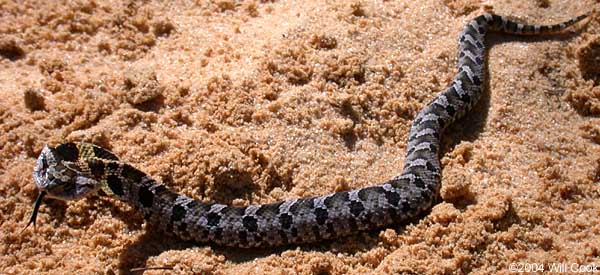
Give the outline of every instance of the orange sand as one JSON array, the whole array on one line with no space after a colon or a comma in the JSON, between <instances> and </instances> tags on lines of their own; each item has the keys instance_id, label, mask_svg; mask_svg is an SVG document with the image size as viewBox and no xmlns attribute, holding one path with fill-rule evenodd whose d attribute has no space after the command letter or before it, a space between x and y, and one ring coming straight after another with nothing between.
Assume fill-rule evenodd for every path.
<instances>
[{"instance_id":1,"label":"orange sand","mask_svg":"<svg viewBox=\"0 0 600 275\"><path fill-rule=\"evenodd\" d=\"M596 16L578 32L547 38L524 38L490 35L488 92L473 112L447 131L444 140L442 201L421 219L407 224L318 244L254 250L231 249L179 241L152 230L130 206L104 197L65 203L47 198L41 208L37 229L23 230L37 192L30 173L43 144L55 145L65 141L89 141L103 146L181 193L203 200L239 205L273 202L378 184L400 172L410 123L419 109L443 89L455 73L457 37L464 23L485 10L536 23L556 23L600 6L597 0L461 1L180 1L176 3L104 2L84 1L25 1L24 5L0 1L0 265L0 274L424 274L511 274L511 262L522 268L529 264L594 264L600 269L600 17ZM168 269L130 271L140 267L164 267Z\"/></svg>"}]
</instances>

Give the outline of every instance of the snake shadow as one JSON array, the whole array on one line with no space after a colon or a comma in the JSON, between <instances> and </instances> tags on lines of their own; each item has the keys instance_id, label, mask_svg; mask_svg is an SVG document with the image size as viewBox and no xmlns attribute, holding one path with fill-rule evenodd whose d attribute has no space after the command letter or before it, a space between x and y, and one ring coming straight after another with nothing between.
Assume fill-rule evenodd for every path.
<instances>
[{"instance_id":1,"label":"snake shadow","mask_svg":"<svg viewBox=\"0 0 600 275\"><path fill-rule=\"evenodd\" d=\"M513 42L524 43L535 43L552 41L565 43L570 40L576 37L587 28L587 24L575 30L556 34L523 36L491 32L487 34L485 41L486 51L485 51L484 76L484 84L481 98L469 113L449 126L443 134L441 156L447 152L451 152L459 144L464 141L473 142L480 138L488 119L491 102L491 95L489 66L490 62L489 53L489 49L501 44ZM462 194L463 195L446 202L453 204L458 210L463 210L468 206L477 203L477 196L468 190ZM541 92L539 96L552 96L552 94L543 94ZM561 87L551 87L558 89Z\"/></svg>"},{"instance_id":2,"label":"snake shadow","mask_svg":"<svg viewBox=\"0 0 600 275\"><path fill-rule=\"evenodd\" d=\"M140 274L132 269L140 268L170 268L168 267L145 267L146 261L151 257L160 255L163 251L174 250L183 250L199 246L211 246L215 254L224 256L233 263L242 263L276 254L280 255L286 251L297 249L306 252L329 252L334 251L338 253L354 254L363 251L367 251L382 244L379 236L382 229L357 233L350 236L337 239L298 245L290 245L271 248L254 248L250 249L223 247L208 243L200 243L189 241L184 241L154 229L153 225L148 225L145 232L131 244L127 246L119 258L119 274ZM489 48L502 43L513 42L529 43L547 41L565 41L573 39L581 30L577 32L567 32L562 34L538 36L521 36L490 33L486 38L485 69L483 93L479 101L467 115L458 120L447 128L442 139L442 155L452 150L463 141L475 141L480 137L488 118L491 99L489 71ZM476 203L476 195L466 192L464 197L458 198L450 203L454 204L458 209L465 209L468 205ZM407 225L418 223L421 219L429 214L430 210L411 220L391 226L399 235L403 234ZM123 215L122 219L126 220L130 218Z\"/></svg>"},{"instance_id":3,"label":"snake shadow","mask_svg":"<svg viewBox=\"0 0 600 275\"><path fill-rule=\"evenodd\" d=\"M559 34L547 35L523 36L504 34L500 34L492 32L487 34L485 45L487 50L485 51L484 80L485 78L482 96L479 101L469 113L449 126L445 131L442 138L443 146L442 154L449 151L453 150L456 145L463 141L474 141L478 139L487 121L491 104L491 97L490 82L489 65L490 61L489 54L489 49L500 44L514 42L529 43L555 41L564 42L570 40L579 35L580 31L574 32L572 31Z\"/></svg>"},{"instance_id":4,"label":"snake shadow","mask_svg":"<svg viewBox=\"0 0 600 275\"><path fill-rule=\"evenodd\" d=\"M152 257L157 256L166 251L175 250L184 250L202 246L210 246L214 255L224 256L229 262L236 263L246 263L258 259L267 257L273 255L281 255L287 251L298 250L302 252L327 252L348 254L352 255L361 252L365 252L381 245L381 239L379 236L383 229L371 230L336 239L319 241L320 242L301 244L293 244L282 246L266 248L245 248L225 247L210 243L200 243L192 241L184 241L176 237L167 234L155 228L151 225L147 225L144 232L132 243L128 245L119 257L118 274L141 274L140 272L146 269L170 269L173 267L167 266L146 266L147 260ZM395 229L398 235L403 234L406 226L417 223L424 217L429 215L429 210L425 212L409 221L389 227Z\"/></svg>"}]
</instances>

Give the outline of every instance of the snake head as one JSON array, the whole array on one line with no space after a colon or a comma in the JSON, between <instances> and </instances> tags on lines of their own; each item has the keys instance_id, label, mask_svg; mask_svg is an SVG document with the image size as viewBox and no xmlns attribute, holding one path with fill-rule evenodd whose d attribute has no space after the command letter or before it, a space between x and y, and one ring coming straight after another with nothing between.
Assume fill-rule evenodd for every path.
<instances>
[{"instance_id":1,"label":"snake head","mask_svg":"<svg viewBox=\"0 0 600 275\"><path fill-rule=\"evenodd\" d=\"M86 173L81 164L78 145L74 143L65 143L54 148L47 146L43 148L37 160L33 173L34 180L40 192L36 199L32 213L29 221L25 228L32 224L35 228L37 214L42 201L45 196L61 200L73 200L81 198L98 190L99 186L98 182Z\"/></svg>"},{"instance_id":2,"label":"snake head","mask_svg":"<svg viewBox=\"0 0 600 275\"><path fill-rule=\"evenodd\" d=\"M42 150L34 168L33 175L34 180L40 192L36 199L32 213L29 221L25 228L32 224L35 228L37 214L42 201L45 196L61 200L73 200L81 198L98 190L99 186L98 182L88 175L90 173L85 173L82 164L78 145L74 143L65 143L54 148L46 146Z\"/></svg>"},{"instance_id":3,"label":"snake head","mask_svg":"<svg viewBox=\"0 0 600 275\"><path fill-rule=\"evenodd\" d=\"M73 200L82 198L89 194L94 193L99 189L99 182L85 172L85 163L80 160L79 152L77 144L73 143L66 143L60 145L55 148L45 146L37 160L33 173L33 177L37 186L40 191L49 197L61 200Z\"/></svg>"}]
</instances>

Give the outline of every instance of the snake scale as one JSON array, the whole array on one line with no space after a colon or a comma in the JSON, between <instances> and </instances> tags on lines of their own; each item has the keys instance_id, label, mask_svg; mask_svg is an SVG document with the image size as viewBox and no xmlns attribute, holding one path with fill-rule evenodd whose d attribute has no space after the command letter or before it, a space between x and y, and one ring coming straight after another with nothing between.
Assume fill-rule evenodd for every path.
<instances>
[{"instance_id":1,"label":"snake scale","mask_svg":"<svg viewBox=\"0 0 600 275\"><path fill-rule=\"evenodd\" d=\"M303 243L349 235L357 231L373 229L407 221L427 211L435 202L441 185L441 168L439 159L440 139L444 129L471 109L481 96L484 78L485 36L488 31L522 35L549 34L559 32L590 15L585 14L559 24L544 26L522 24L497 15L487 13L473 19L466 24L459 37L458 72L447 88L422 109L413 121L409 135L404 167L400 174L380 185L308 198L303 198L267 204L240 207L214 203L205 203L176 193L154 180L150 176L128 164L121 162L115 155L103 148L87 143L65 143L55 147L44 146L33 170L33 177L40 192L36 200L29 224L34 224L43 196L64 200L79 199L91 194L110 195L132 204L147 220L166 232L171 233L182 239L216 243L223 246L250 247L277 246L294 243Z\"/></svg>"}]
</instances>

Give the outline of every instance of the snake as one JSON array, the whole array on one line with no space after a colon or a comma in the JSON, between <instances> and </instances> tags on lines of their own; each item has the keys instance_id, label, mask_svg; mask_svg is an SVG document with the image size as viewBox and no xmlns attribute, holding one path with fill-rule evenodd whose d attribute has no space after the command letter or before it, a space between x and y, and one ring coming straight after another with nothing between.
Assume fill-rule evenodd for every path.
<instances>
[{"instance_id":1,"label":"snake","mask_svg":"<svg viewBox=\"0 0 600 275\"><path fill-rule=\"evenodd\" d=\"M67 201L85 198L93 194L113 197L131 204L146 220L158 228L183 240L241 248L281 246L337 238L365 231L408 222L427 212L438 200L441 185L440 140L445 129L468 112L481 98L485 78L484 65L485 50L484 39L488 31L518 35L545 35L558 33L589 16L593 11L558 24L550 25L535 25L522 23L491 13L484 13L465 24L458 38L458 71L449 85L418 112L410 128L403 169L399 174L381 184L308 198L300 198L272 203L235 206L212 202L204 202L175 192L135 167L122 161L108 150L94 144L82 142L68 142L52 147L45 145L41 151L33 170L33 178L39 190L28 225L35 224L38 211L44 197Z\"/></svg>"}]
</instances>

